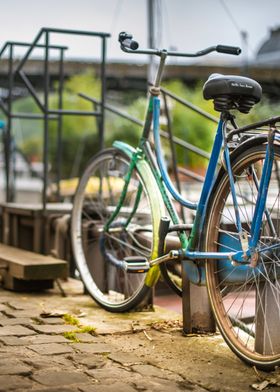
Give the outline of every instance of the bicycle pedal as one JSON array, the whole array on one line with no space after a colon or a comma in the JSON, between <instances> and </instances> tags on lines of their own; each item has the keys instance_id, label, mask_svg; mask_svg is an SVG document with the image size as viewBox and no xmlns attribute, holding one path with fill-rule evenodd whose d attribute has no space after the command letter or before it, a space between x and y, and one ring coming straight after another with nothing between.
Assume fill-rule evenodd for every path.
<instances>
[{"instance_id":1,"label":"bicycle pedal","mask_svg":"<svg viewBox=\"0 0 280 392\"><path fill-rule=\"evenodd\" d=\"M128 256L124 258L124 262L126 266L126 272L131 273L147 273L150 268L149 262L148 262L147 258L140 256Z\"/></svg>"}]
</instances>

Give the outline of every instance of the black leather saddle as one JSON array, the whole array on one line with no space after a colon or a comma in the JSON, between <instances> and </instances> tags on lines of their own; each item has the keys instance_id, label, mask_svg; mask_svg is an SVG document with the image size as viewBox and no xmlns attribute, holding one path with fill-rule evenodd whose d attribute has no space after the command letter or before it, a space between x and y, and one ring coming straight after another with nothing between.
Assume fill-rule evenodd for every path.
<instances>
[{"instance_id":1,"label":"black leather saddle","mask_svg":"<svg viewBox=\"0 0 280 392\"><path fill-rule=\"evenodd\" d=\"M249 113L250 109L258 102L260 101L262 94L262 89L258 82L252 79L245 77L232 75L212 74L204 85L203 90L203 95L206 100L213 99L214 101L214 109L220 112L232 109L236 109L243 113Z\"/></svg>"}]
</instances>

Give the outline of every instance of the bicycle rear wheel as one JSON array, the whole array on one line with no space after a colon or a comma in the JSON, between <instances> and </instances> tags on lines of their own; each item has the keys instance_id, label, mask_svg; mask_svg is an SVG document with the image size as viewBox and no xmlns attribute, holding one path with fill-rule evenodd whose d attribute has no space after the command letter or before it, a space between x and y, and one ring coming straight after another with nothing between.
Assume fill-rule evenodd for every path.
<instances>
[{"instance_id":1,"label":"bicycle rear wheel","mask_svg":"<svg viewBox=\"0 0 280 392\"><path fill-rule=\"evenodd\" d=\"M264 253L260 253L257 265L253 267L246 265L237 265L233 266L230 260L222 261L206 260L206 274L208 290L213 310L219 329L230 348L244 361L261 369L269 370L280 365L280 336L279 332L280 318L280 249ZM209 205L206 223L205 242L205 251L230 251L241 250L240 242L238 238L233 203L229 187L229 178L225 172L216 185L215 190ZM243 230L249 235L252 218L257 198L257 189L263 166L266 150L266 145L261 145L247 149L237 157L232 164L241 220ZM259 247L280 242L280 148L275 145L275 160L270 181L266 206L260 236Z\"/></svg>"},{"instance_id":2,"label":"bicycle rear wheel","mask_svg":"<svg viewBox=\"0 0 280 392\"><path fill-rule=\"evenodd\" d=\"M108 254L118 260L122 260L128 256L142 256L149 259L156 245L154 231L158 229L158 221L155 217L159 216L157 200L148 194L145 182L138 170L134 168L128 187L126 195L119 213L110 226L112 230L106 232L102 229L115 209L123 189L130 162L127 156L116 149L107 149L98 154L90 161L81 178L76 193L73 206L71 225L71 235L73 251L78 269L88 292L96 302L109 311L118 312L128 311L138 305L150 292L150 288L145 283L146 273L129 273L122 268L118 267L108 260Z\"/></svg>"}]
</instances>

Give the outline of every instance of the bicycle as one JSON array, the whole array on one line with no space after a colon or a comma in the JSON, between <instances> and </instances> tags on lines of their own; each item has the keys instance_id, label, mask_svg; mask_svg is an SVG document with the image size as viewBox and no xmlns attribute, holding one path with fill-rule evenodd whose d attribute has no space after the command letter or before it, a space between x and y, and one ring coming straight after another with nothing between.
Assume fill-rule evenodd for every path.
<instances>
[{"instance_id":1,"label":"bicycle","mask_svg":"<svg viewBox=\"0 0 280 392\"><path fill-rule=\"evenodd\" d=\"M92 158L81 177L73 203L71 234L73 249L78 269L88 292L99 305L112 312L124 312L136 307L150 292L167 262L183 260L190 281L200 285L207 284L211 304L219 330L232 351L244 361L261 369L269 370L280 364L280 338L278 332L280 317L279 299L280 251L279 227L280 185L279 162L280 158L279 133L277 127L280 117L274 117L239 129L232 113L233 109L245 114L261 99L262 91L260 85L255 81L246 77L215 74L210 76L203 89L204 98L213 100L215 108L221 114L204 183L198 203L184 199L177 191L170 180L163 158L159 137L160 87L165 61L168 56L194 57L203 56L213 51L236 55L240 53L239 48L220 45L210 47L196 53L169 52L165 50L138 49L138 44L129 33L121 33L119 39L122 50L129 53L156 55L160 60L155 83L151 86L143 134L136 149L121 141L114 142L113 147L100 152ZM187 225L180 222L174 206L173 199L196 213L190 236L186 235ZM179 249L164 250L170 237L180 243ZM154 150L149 139L153 124Z\"/></svg>"}]
</instances>

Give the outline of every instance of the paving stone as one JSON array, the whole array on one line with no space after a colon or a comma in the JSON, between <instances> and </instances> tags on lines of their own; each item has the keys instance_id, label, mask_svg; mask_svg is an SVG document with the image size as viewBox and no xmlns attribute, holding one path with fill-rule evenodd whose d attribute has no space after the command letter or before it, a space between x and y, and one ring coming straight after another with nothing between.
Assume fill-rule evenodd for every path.
<instances>
[{"instance_id":1,"label":"paving stone","mask_svg":"<svg viewBox=\"0 0 280 392\"><path fill-rule=\"evenodd\" d=\"M28 355L30 354L30 350L24 345L16 346L4 346L4 345L0 347L0 358L2 357L6 358L12 356L12 357L15 356L21 358L22 358L26 355Z\"/></svg>"},{"instance_id":2,"label":"paving stone","mask_svg":"<svg viewBox=\"0 0 280 392\"><path fill-rule=\"evenodd\" d=\"M114 380L127 379L128 377L130 378L134 376L132 375L131 371L116 367L105 367L101 369L94 369L86 371L86 375L87 374L97 380L99 380L106 383L111 383L113 379Z\"/></svg>"},{"instance_id":3,"label":"paving stone","mask_svg":"<svg viewBox=\"0 0 280 392\"><path fill-rule=\"evenodd\" d=\"M101 368L105 366L107 362L104 358L99 355L94 355L88 356L87 354L86 358L84 355L76 355L70 359L74 360L77 363L85 366L89 369L97 369Z\"/></svg>"},{"instance_id":4,"label":"paving stone","mask_svg":"<svg viewBox=\"0 0 280 392\"><path fill-rule=\"evenodd\" d=\"M47 318L41 317L39 319L42 324L47 325L60 325L65 324L65 322L62 318L58 317L51 317Z\"/></svg>"},{"instance_id":5,"label":"paving stone","mask_svg":"<svg viewBox=\"0 0 280 392\"><path fill-rule=\"evenodd\" d=\"M190 383L186 381L182 382L177 382L156 378L144 378L140 379L142 380L134 382L136 390L154 392L180 392L184 391L199 392L206 392L206 389L200 387L196 385Z\"/></svg>"},{"instance_id":6,"label":"paving stone","mask_svg":"<svg viewBox=\"0 0 280 392\"><path fill-rule=\"evenodd\" d=\"M0 359L0 366L11 366L16 365L23 364L20 359L16 356L11 356L7 357L1 356Z\"/></svg>"},{"instance_id":7,"label":"paving stone","mask_svg":"<svg viewBox=\"0 0 280 392\"><path fill-rule=\"evenodd\" d=\"M135 389L130 385L126 383L120 382L116 382L112 385L92 385L82 386L80 389L81 392L129 392L136 392L136 389Z\"/></svg>"},{"instance_id":8,"label":"paving stone","mask_svg":"<svg viewBox=\"0 0 280 392\"><path fill-rule=\"evenodd\" d=\"M51 343L47 345L46 344L40 345L36 345L28 346L28 348L37 353L41 355L54 355L70 353L72 352L72 348L68 345L55 343Z\"/></svg>"},{"instance_id":9,"label":"paving stone","mask_svg":"<svg viewBox=\"0 0 280 392\"><path fill-rule=\"evenodd\" d=\"M0 336L25 336L34 335L35 333L34 331L22 326L18 325L14 326L10 326L0 327Z\"/></svg>"},{"instance_id":10,"label":"paving stone","mask_svg":"<svg viewBox=\"0 0 280 392\"><path fill-rule=\"evenodd\" d=\"M99 342L100 340L101 339L88 333L76 333L76 338L82 343Z\"/></svg>"},{"instance_id":11,"label":"paving stone","mask_svg":"<svg viewBox=\"0 0 280 392\"><path fill-rule=\"evenodd\" d=\"M142 360L134 354L132 353L122 352L119 352L111 354L107 357L109 358L115 362L119 363L124 366L129 366L143 363L144 361Z\"/></svg>"},{"instance_id":12,"label":"paving stone","mask_svg":"<svg viewBox=\"0 0 280 392\"><path fill-rule=\"evenodd\" d=\"M57 388L58 387L50 388L42 388L42 387L38 389L32 389L32 392L80 392L81 390L80 388L76 387L77 388L73 387L69 388L59 387L59 391ZM21 391L16 390L18 391L16 392L21 392ZM22 391L22 392L26 392L27 391Z\"/></svg>"},{"instance_id":13,"label":"paving stone","mask_svg":"<svg viewBox=\"0 0 280 392\"><path fill-rule=\"evenodd\" d=\"M18 300L13 300L9 299L7 302L8 305L12 308L16 310L34 310L35 306L33 302L32 304L28 299L25 299L21 297L22 298L18 298ZM39 310L39 307L38 308Z\"/></svg>"},{"instance_id":14,"label":"paving stone","mask_svg":"<svg viewBox=\"0 0 280 392\"><path fill-rule=\"evenodd\" d=\"M74 343L72 347L84 353L93 353L91 354L98 353L110 353L111 351L111 346L107 344L103 343L93 343L89 344L83 343Z\"/></svg>"},{"instance_id":15,"label":"paving stone","mask_svg":"<svg viewBox=\"0 0 280 392\"><path fill-rule=\"evenodd\" d=\"M0 336L0 342L1 342L7 346L23 346L27 345L31 343L29 339L30 338L21 338L14 336Z\"/></svg>"},{"instance_id":16,"label":"paving stone","mask_svg":"<svg viewBox=\"0 0 280 392\"><path fill-rule=\"evenodd\" d=\"M62 355L50 355L48 356L39 357L31 358L27 358L23 360L24 363L33 368L38 370L42 370L51 369L55 370L63 368L67 368L69 371L72 367L74 371L76 369L75 365L72 361L68 360Z\"/></svg>"},{"instance_id":17,"label":"paving stone","mask_svg":"<svg viewBox=\"0 0 280 392\"><path fill-rule=\"evenodd\" d=\"M34 330L40 333L53 334L62 334L66 332L72 332L77 330L77 328L76 326L66 325L33 325Z\"/></svg>"},{"instance_id":18,"label":"paving stone","mask_svg":"<svg viewBox=\"0 0 280 392\"><path fill-rule=\"evenodd\" d=\"M8 293L6 292L3 290L2 290L0 299L0 303L5 304L9 302L13 297L13 293L9 293L12 295L4 295Z\"/></svg>"},{"instance_id":19,"label":"paving stone","mask_svg":"<svg viewBox=\"0 0 280 392\"><path fill-rule=\"evenodd\" d=\"M61 386L73 384L89 383L89 381L88 377L84 374L79 372L75 372L63 371L59 370L61 371L45 371L37 372L39 373L33 375L33 379L41 384L49 386Z\"/></svg>"},{"instance_id":20,"label":"paving stone","mask_svg":"<svg viewBox=\"0 0 280 392\"><path fill-rule=\"evenodd\" d=\"M30 318L15 318L1 317L0 320L0 325L4 326L13 325L28 325L32 323L32 319Z\"/></svg>"},{"instance_id":21,"label":"paving stone","mask_svg":"<svg viewBox=\"0 0 280 392\"><path fill-rule=\"evenodd\" d=\"M60 386L58 391L57 387L51 388L44 388L40 387L39 389L32 389L32 392L80 392L81 390L80 388L76 387L68 387L70 388L65 387L61 387Z\"/></svg>"},{"instance_id":22,"label":"paving stone","mask_svg":"<svg viewBox=\"0 0 280 392\"><path fill-rule=\"evenodd\" d=\"M20 365L12 364L14 365L6 365L0 366L0 375L20 375L27 376L31 374L31 368L27 366L22 365L18 364Z\"/></svg>"},{"instance_id":23,"label":"paving stone","mask_svg":"<svg viewBox=\"0 0 280 392\"><path fill-rule=\"evenodd\" d=\"M132 370L136 372L141 374L146 377L156 377L165 379L178 380L182 381L182 378L176 374L168 371L164 369L161 369L155 366L151 365L143 364L139 364L141 365L136 365L132 366Z\"/></svg>"},{"instance_id":24,"label":"paving stone","mask_svg":"<svg viewBox=\"0 0 280 392\"><path fill-rule=\"evenodd\" d=\"M21 388L22 389L24 388L31 389L32 385L33 385L32 381L28 379L21 376L5 375L0 375L0 392L6 392L10 390L13 390Z\"/></svg>"},{"instance_id":25,"label":"paving stone","mask_svg":"<svg viewBox=\"0 0 280 392\"><path fill-rule=\"evenodd\" d=\"M57 335L48 335L38 334L40 335L35 335L31 336L28 338L29 344L35 345L38 344L60 343L69 343L69 340L64 337L65 336ZM0 339L1 341L1 337Z\"/></svg>"},{"instance_id":26,"label":"paving stone","mask_svg":"<svg viewBox=\"0 0 280 392\"><path fill-rule=\"evenodd\" d=\"M18 318L30 318L39 317L40 311L41 310L28 309L30 310L19 310L9 309L4 312L4 313L9 316L11 317Z\"/></svg>"}]
</instances>

